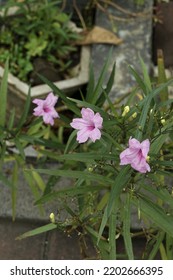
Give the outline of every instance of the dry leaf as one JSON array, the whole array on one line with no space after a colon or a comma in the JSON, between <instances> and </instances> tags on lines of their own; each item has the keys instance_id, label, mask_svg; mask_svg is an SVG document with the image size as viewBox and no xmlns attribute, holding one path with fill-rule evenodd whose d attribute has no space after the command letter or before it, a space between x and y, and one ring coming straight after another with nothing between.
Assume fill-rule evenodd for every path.
<instances>
[{"instance_id":1,"label":"dry leaf","mask_svg":"<svg viewBox=\"0 0 173 280\"><path fill-rule=\"evenodd\" d=\"M117 45L121 43L122 43L122 39L118 38L114 33L108 30L98 26L95 26L92 30L85 34L81 33L81 35L85 36L85 37L76 43L79 45L85 45L101 43L108 44L112 44Z\"/></svg>"}]
</instances>

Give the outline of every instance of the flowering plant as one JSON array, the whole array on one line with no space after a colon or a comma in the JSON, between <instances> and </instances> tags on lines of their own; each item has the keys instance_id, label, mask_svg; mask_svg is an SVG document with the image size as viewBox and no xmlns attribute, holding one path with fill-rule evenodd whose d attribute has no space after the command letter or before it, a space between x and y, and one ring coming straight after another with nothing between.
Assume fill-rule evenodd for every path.
<instances>
[{"instance_id":1,"label":"flowering plant","mask_svg":"<svg viewBox=\"0 0 173 280\"><path fill-rule=\"evenodd\" d=\"M46 98L41 100L35 99L34 115L38 117L28 124L24 136L23 129L26 122L30 99L29 94L23 116L17 128L12 128L12 116L9 122L11 126L5 126L5 111L1 113L0 123L1 133L1 153L4 159L10 153L9 148L3 153L8 141L15 143L21 154L16 157L21 157L25 162L24 148L31 143L38 153L38 158L46 161L53 160L58 166L53 169L28 168L25 164L24 171L27 179L34 171L39 177L46 173L50 179L46 182L42 181L42 190L39 198L35 200L35 205L43 205L57 200L57 208L60 213L62 208L68 213L67 217L64 221L55 213L50 213L50 222L46 225L23 234L18 239L24 238L55 229L61 229L70 235L72 231L77 231L81 240L85 243L85 237L89 235L96 249L97 258L105 259L136 258L133 248L133 240L138 236L144 236L146 243L141 259L154 259L159 251L162 258L172 259L173 227L172 169L173 165L172 159L173 151L173 115L172 100L167 97L167 90L172 80L166 82L159 85L155 82L151 82L144 64L141 59L142 76L138 74L132 67L128 67L136 80L136 87L119 100L111 101L109 96L114 80L115 70L114 66L106 85L103 89L104 76L107 71L108 61L104 67L95 86L92 69L90 73L90 79L86 93L81 99L69 98L52 83L42 76L43 81L51 87L52 91ZM57 120L61 120L60 130L68 128L69 136L67 141L60 140L51 128ZM70 119L59 112L55 113L54 106L60 99L73 115ZM55 186L60 177L70 178L70 185L59 188ZM116 245L121 239L124 244L124 253L120 255ZM5 77L1 91L1 103L5 104ZM49 137L45 139L45 127L49 127ZM134 224L134 219L138 225L138 229ZM4 179L1 173L1 180Z\"/></svg>"}]
</instances>

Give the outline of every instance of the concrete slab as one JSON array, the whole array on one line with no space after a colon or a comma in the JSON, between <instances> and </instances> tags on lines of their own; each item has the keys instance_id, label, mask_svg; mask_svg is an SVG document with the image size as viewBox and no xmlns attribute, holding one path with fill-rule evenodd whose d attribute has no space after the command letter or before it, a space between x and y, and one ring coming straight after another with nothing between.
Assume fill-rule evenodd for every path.
<instances>
[{"instance_id":1,"label":"concrete slab","mask_svg":"<svg viewBox=\"0 0 173 280\"><path fill-rule=\"evenodd\" d=\"M1 239L0 246L0 260L34 260L39 259L37 260L43 259L44 246L45 240L45 234L43 234L22 240L15 240L16 237L25 232L35 228L41 224L32 222L30 223L27 221L16 221L14 224L11 220L7 219L4 219L0 218L0 241Z\"/></svg>"},{"instance_id":2,"label":"concrete slab","mask_svg":"<svg viewBox=\"0 0 173 280\"><path fill-rule=\"evenodd\" d=\"M94 68L94 73L97 81L100 74L100 70L103 66L108 57L108 54L112 47L112 55L107 75L109 77L113 64L116 63L116 67L115 80L110 96L113 101L119 96L129 92L131 88L134 84L134 80L129 71L128 65L132 65L136 70L140 71L139 60L139 53L150 70L151 64L151 51L152 19L152 13L153 1L148 0L144 1L145 5L136 6L135 1L131 0L128 1L124 0L113 0L114 7L107 5L107 12L105 13L99 9L97 9L96 18L95 24L99 26L103 27L113 32L116 30L116 34L123 40L123 43L117 46L108 45L104 44L97 44L92 47L92 60ZM120 9L116 8L118 5Z\"/></svg>"}]
</instances>

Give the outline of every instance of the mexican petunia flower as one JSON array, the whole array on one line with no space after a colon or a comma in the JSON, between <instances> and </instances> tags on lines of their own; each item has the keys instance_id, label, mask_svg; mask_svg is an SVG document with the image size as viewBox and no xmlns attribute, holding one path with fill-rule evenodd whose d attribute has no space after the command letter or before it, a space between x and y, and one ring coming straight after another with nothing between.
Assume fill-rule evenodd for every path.
<instances>
[{"instance_id":1,"label":"mexican petunia flower","mask_svg":"<svg viewBox=\"0 0 173 280\"><path fill-rule=\"evenodd\" d=\"M54 118L60 117L59 116L54 107L58 99L58 97L54 96L53 92L49 93L45 100L39 99L34 99L32 102L38 106L34 109L34 113L32 113L36 116L41 116L43 117L43 121L47 124L54 125Z\"/></svg>"},{"instance_id":2,"label":"mexican petunia flower","mask_svg":"<svg viewBox=\"0 0 173 280\"><path fill-rule=\"evenodd\" d=\"M150 167L148 163L147 162L147 156L149 151L150 145L150 143L148 139L145 140L140 143L139 141L134 138L130 138L129 141L129 148L125 149L120 155L120 165L125 165L130 164L132 168L140 172L141 173L145 173L150 171Z\"/></svg>"},{"instance_id":3,"label":"mexican petunia flower","mask_svg":"<svg viewBox=\"0 0 173 280\"><path fill-rule=\"evenodd\" d=\"M89 138L93 142L101 138L101 132L100 130L102 127L103 118L101 117L99 113L94 114L94 112L89 108L83 108L81 111L82 118L74 118L72 122L70 124L73 128L78 130L77 135L77 140L79 143L83 143L87 141Z\"/></svg>"}]
</instances>

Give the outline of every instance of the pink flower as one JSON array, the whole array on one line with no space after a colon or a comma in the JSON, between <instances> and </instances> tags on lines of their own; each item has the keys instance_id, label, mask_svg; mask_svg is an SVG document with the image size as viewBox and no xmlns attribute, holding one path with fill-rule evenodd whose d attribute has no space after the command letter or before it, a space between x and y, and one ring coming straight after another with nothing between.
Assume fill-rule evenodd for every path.
<instances>
[{"instance_id":1,"label":"pink flower","mask_svg":"<svg viewBox=\"0 0 173 280\"><path fill-rule=\"evenodd\" d=\"M94 114L94 112L89 108L84 108L81 110L82 118L75 118L70 124L73 128L79 130L77 134L77 140L79 143L83 143L90 139L93 141L91 142L95 142L96 140L101 138L101 134L100 130L102 127L103 118L101 117L99 113Z\"/></svg>"},{"instance_id":2,"label":"pink flower","mask_svg":"<svg viewBox=\"0 0 173 280\"><path fill-rule=\"evenodd\" d=\"M125 165L130 164L132 168L133 168L141 173L145 173L150 171L150 167L146 160L148 152L149 152L150 144L149 140L147 139L140 143L139 141L134 138L130 138L129 141L129 147L120 154L120 161L121 159L120 165Z\"/></svg>"},{"instance_id":3,"label":"pink flower","mask_svg":"<svg viewBox=\"0 0 173 280\"><path fill-rule=\"evenodd\" d=\"M58 99L58 97L54 96L53 92L49 93L45 100L39 99L34 99L32 102L35 104L37 104L37 106L34 110L34 113L32 113L36 116L41 116L43 117L43 121L47 124L54 125L54 118L60 117L59 116L54 107Z\"/></svg>"}]
</instances>

